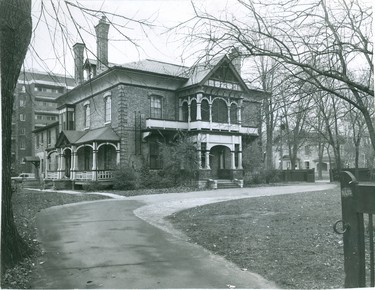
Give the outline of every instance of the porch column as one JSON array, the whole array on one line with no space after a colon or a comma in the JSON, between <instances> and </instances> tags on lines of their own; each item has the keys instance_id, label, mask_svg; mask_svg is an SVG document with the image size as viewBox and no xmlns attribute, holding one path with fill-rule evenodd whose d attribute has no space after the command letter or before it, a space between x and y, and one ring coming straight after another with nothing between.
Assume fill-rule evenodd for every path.
<instances>
[{"instance_id":1,"label":"porch column","mask_svg":"<svg viewBox=\"0 0 375 290\"><path fill-rule=\"evenodd\" d=\"M231 169L236 169L235 162L235 151L231 151Z\"/></svg>"},{"instance_id":2,"label":"porch column","mask_svg":"<svg viewBox=\"0 0 375 290\"><path fill-rule=\"evenodd\" d=\"M97 179L97 170L96 172L97 168L97 142L93 142L93 159L92 176L92 180L96 181Z\"/></svg>"},{"instance_id":3,"label":"porch column","mask_svg":"<svg viewBox=\"0 0 375 290\"><path fill-rule=\"evenodd\" d=\"M243 102L244 101L240 100L237 108L237 114L238 124L241 124L242 122L242 106Z\"/></svg>"},{"instance_id":4,"label":"porch column","mask_svg":"<svg viewBox=\"0 0 375 290\"><path fill-rule=\"evenodd\" d=\"M210 154L210 151L208 150L206 150L205 155L205 164L206 162L205 166L205 169L211 169L210 166L209 160L210 156L209 152Z\"/></svg>"},{"instance_id":5,"label":"porch column","mask_svg":"<svg viewBox=\"0 0 375 290\"><path fill-rule=\"evenodd\" d=\"M239 145L238 158L238 168L236 169L243 169L242 162L242 143L241 141Z\"/></svg>"},{"instance_id":6,"label":"porch column","mask_svg":"<svg viewBox=\"0 0 375 290\"><path fill-rule=\"evenodd\" d=\"M120 143L118 143L116 151L116 165L119 166L120 164Z\"/></svg>"},{"instance_id":7,"label":"porch column","mask_svg":"<svg viewBox=\"0 0 375 290\"><path fill-rule=\"evenodd\" d=\"M209 103L209 116L210 130L212 130L212 103Z\"/></svg>"},{"instance_id":8,"label":"porch column","mask_svg":"<svg viewBox=\"0 0 375 290\"><path fill-rule=\"evenodd\" d=\"M61 147L59 155L59 162L58 177L59 179L63 179L64 175L65 163L65 159L63 155L63 151Z\"/></svg>"},{"instance_id":9,"label":"porch column","mask_svg":"<svg viewBox=\"0 0 375 290\"><path fill-rule=\"evenodd\" d=\"M231 124L231 120L230 115L231 115L230 113L231 111L229 110L231 109L229 104L229 107L227 104L227 115L228 123Z\"/></svg>"},{"instance_id":10,"label":"porch column","mask_svg":"<svg viewBox=\"0 0 375 290\"><path fill-rule=\"evenodd\" d=\"M49 165L48 152L47 155L45 151L44 150L45 163L45 167L44 178L47 178L48 177Z\"/></svg>"},{"instance_id":11,"label":"porch column","mask_svg":"<svg viewBox=\"0 0 375 290\"><path fill-rule=\"evenodd\" d=\"M201 121L201 103L203 94L202 93L198 93L197 96L197 121Z\"/></svg>"},{"instance_id":12,"label":"porch column","mask_svg":"<svg viewBox=\"0 0 375 290\"><path fill-rule=\"evenodd\" d=\"M76 147L74 144L72 147L72 160L71 165L72 163L71 168L71 179L74 180L75 180L76 176L77 166L77 156Z\"/></svg>"}]
</instances>

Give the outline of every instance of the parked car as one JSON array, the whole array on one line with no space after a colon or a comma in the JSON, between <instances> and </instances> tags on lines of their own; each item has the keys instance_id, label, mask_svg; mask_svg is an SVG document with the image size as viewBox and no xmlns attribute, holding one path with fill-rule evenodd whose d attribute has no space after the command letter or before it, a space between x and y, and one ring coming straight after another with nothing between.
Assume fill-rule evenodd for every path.
<instances>
[{"instance_id":1,"label":"parked car","mask_svg":"<svg viewBox=\"0 0 375 290\"><path fill-rule=\"evenodd\" d=\"M33 173L23 173L19 174L19 175L15 177L11 177L12 181L17 182L21 182L25 180L34 180L35 178L35 174Z\"/></svg>"}]
</instances>

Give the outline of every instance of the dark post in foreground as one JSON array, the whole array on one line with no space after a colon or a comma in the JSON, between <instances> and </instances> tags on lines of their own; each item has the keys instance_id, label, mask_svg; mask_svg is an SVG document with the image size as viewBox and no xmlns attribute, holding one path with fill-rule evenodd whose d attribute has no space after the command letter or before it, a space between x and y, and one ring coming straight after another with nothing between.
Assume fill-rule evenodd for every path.
<instances>
[{"instance_id":1,"label":"dark post in foreground","mask_svg":"<svg viewBox=\"0 0 375 290\"><path fill-rule=\"evenodd\" d=\"M341 173L341 191L342 213L342 220L338 221L334 226L334 230L338 233L343 234L344 249L345 288L366 287L366 276L370 277L369 282L369 286L374 287L374 260L373 215L375 212L375 184L359 184L353 174L345 171ZM342 223L342 230L337 228L338 223ZM368 226L366 231L365 221L368 221ZM368 218L364 219L364 214L368 214Z\"/></svg>"}]
</instances>

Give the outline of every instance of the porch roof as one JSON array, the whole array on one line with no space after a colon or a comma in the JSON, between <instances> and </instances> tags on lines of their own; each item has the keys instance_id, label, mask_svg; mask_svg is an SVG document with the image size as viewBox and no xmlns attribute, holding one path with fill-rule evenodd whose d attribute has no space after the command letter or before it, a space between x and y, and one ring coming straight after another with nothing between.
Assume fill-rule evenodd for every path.
<instances>
[{"instance_id":1,"label":"porch roof","mask_svg":"<svg viewBox=\"0 0 375 290\"><path fill-rule=\"evenodd\" d=\"M104 127L96 129L95 129L84 132L85 134L74 143L86 143L94 141L120 141L120 139L116 133L114 132L112 128L108 127Z\"/></svg>"}]
</instances>

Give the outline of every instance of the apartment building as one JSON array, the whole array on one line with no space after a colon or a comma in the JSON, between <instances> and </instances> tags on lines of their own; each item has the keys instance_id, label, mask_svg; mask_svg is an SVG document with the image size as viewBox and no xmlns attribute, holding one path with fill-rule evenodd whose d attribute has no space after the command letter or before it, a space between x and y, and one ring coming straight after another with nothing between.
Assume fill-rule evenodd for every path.
<instances>
[{"instance_id":1,"label":"apartment building","mask_svg":"<svg viewBox=\"0 0 375 290\"><path fill-rule=\"evenodd\" d=\"M12 170L14 175L23 172L35 172L35 166L39 162L35 157L35 144L33 130L46 126L58 120L57 104L56 100L58 96L73 88L75 84L74 78L70 78L62 75L54 75L46 72L26 71L21 71L15 91L15 98L13 111L12 132Z\"/></svg>"}]
</instances>

